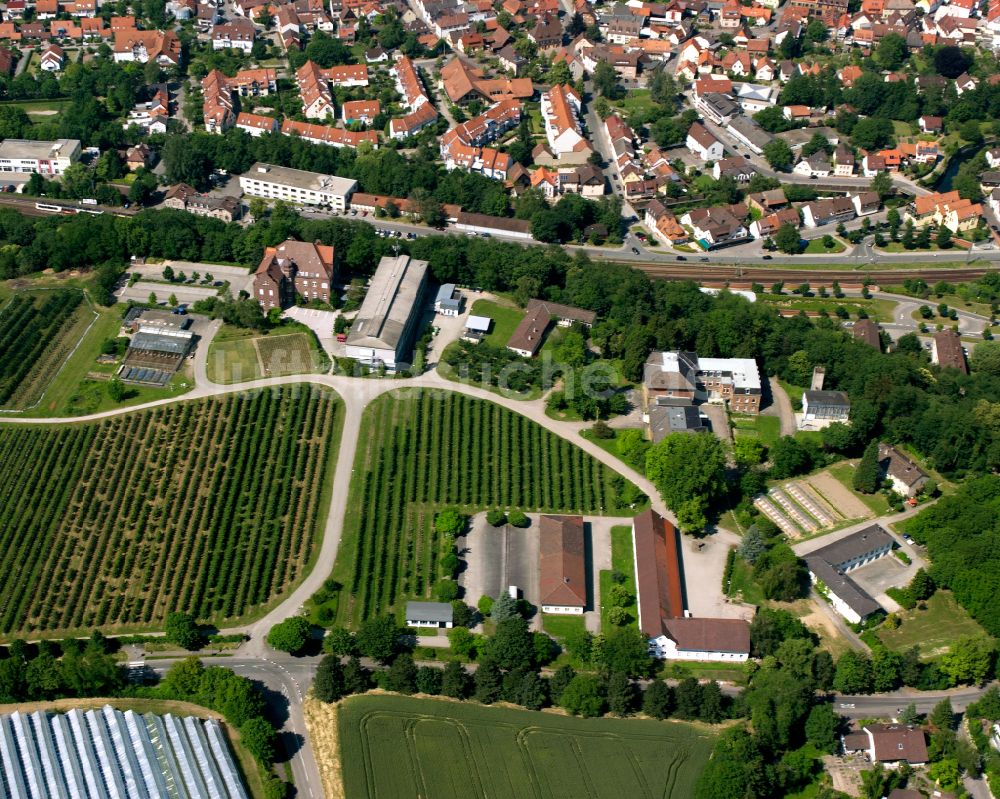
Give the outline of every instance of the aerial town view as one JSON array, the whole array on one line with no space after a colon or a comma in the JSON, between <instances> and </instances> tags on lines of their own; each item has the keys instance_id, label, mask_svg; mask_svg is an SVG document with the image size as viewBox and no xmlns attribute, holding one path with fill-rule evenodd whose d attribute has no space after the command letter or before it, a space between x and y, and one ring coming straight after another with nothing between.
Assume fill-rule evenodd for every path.
<instances>
[{"instance_id":1,"label":"aerial town view","mask_svg":"<svg viewBox=\"0 0 1000 799\"><path fill-rule=\"evenodd\" d=\"M1000 0L0 0L0 675L0 799L1000 799Z\"/></svg>"}]
</instances>

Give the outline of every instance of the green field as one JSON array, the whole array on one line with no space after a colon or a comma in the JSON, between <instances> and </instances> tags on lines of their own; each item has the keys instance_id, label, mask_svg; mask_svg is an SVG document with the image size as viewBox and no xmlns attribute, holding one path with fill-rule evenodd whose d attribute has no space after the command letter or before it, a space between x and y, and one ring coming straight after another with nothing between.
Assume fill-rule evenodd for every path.
<instances>
[{"instance_id":1,"label":"green field","mask_svg":"<svg viewBox=\"0 0 1000 799\"><path fill-rule=\"evenodd\" d=\"M764 445L770 447L780 438L780 419L776 416L770 416L758 415L754 416L732 415L730 421L735 436L743 436L758 437Z\"/></svg>"},{"instance_id":2,"label":"green field","mask_svg":"<svg viewBox=\"0 0 1000 799\"><path fill-rule=\"evenodd\" d=\"M469 314L490 317L493 321L490 331L484 340L492 346L505 347L512 334L524 316L524 311L512 306L499 304L491 301L481 299L475 301Z\"/></svg>"},{"instance_id":3,"label":"green field","mask_svg":"<svg viewBox=\"0 0 1000 799\"><path fill-rule=\"evenodd\" d=\"M39 401L47 385L52 381L97 315L90 307L83 293L77 290L17 292L0 310L0 407L17 410L31 407Z\"/></svg>"},{"instance_id":4,"label":"green field","mask_svg":"<svg viewBox=\"0 0 1000 799\"><path fill-rule=\"evenodd\" d=\"M964 636L987 636L986 632L957 602L951 592L939 589L926 603L926 610L915 609L898 613L902 623L896 630L889 630L884 625L877 630L877 635L889 649L904 651L914 646L918 647L921 657L928 658L942 654L955 640Z\"/></svg>"},{"instance_id":5,"label":"green field","mask_svg":"<svg viewBox=\"0 0 1000 799\"><path fill-rule=\"evenodd\" d=\"M62 112L72 101L68 99L47 99L45 100L29 100L7 101L0 104L0 106L5 106L19 108L25 111L30 116L35 116L39 119L33 119L32 122L55 120L55 116L52 112Z\"/></svg>"},{"instance_id":6,"label":"green field","mask_svg":"<svg viewBox=\"0 0 1000 799\"><path fill-rule=\"evenodd\" d=\"M325 354L321 353L314 334L303 326L283 324L280 328L262 335L252 331L223 326L210 345L206 367L209 379L215 383L230 384L268 377L328 371L329 367Z\"/></svg>"},{"instance_id":7,"label":"green field","mask_svg":"<svg viewBox=\"0 0 1000 799\"><path fill-rule=\"evenodd\" d=\"M613 526L611 533L612 570L600 570L601 631L607 634L614 627L608 619L608 614L612 605L609 600L610 591L615 583L613 577L614 572L619 572L627 578L622 583L633 600L624 606L630 617L629 626L638 626L638 612L636 599L635 573L631 532L631 527L627 525Z\"/></svg>"},{"instance_id":8,"label":"green field","mask_svg":"<svg viewBox=\"0 0 1000 799\"><path fill-rule=\"evenodd\" d=\"M753 567L741 558L737 558L735 562L728 596L741 598L745 603L756 605L763 604L764 600L763 592L753 578Z\"/></svg>"},{"instance_id":9,"label":"green field","mask_svg":"<svg viewBox=\"0 0 1000 799\"><path fill-rule=\"evenodd\" d=\"M9 577L0 585L0 633L68 632L110 626L119 629L159 626L169 611L188 611L205 620L225 623L258 611L305 576L329 506L329 486L342 418L340 400L334 393L298 386L169 405L93 423L69 425L0 425L0 470L7 478L0 486L0 566Z\"/></svg>"},{"instance_id":10,"label":"green field","mask_svg":"<svg viewBox=\"0 0 1000 799\"><path fill-rule=\"evenodd\" d=\"M377 399L365 411L351 489L348 515L332 579L341 586L336 618L347 625L386 612L401 611L405 599L429 598L434 584L442 575L439 561L452 545L433 529L434 513L446 506L459 506L469 513L492 507L593 514L618 512L617 475L577 447L502 405L448 392L403 390Z\"/></svg>"},{"instance_id":11,"label":"green field","mask_svg":"<svg viewBox=\"0 0 1000 799\"><path fill-rule=\"evenodd\" d=\"M702 728L685 723L611 719L582 719L545 713L405 697L365 695L347 698L339 710L339 734L345 793L352 799L384 797L433 797L437 799L490 799L569 798L687 799L693 795L695 783L710 754L715 736Z\"/></svg>"}]
</instances>

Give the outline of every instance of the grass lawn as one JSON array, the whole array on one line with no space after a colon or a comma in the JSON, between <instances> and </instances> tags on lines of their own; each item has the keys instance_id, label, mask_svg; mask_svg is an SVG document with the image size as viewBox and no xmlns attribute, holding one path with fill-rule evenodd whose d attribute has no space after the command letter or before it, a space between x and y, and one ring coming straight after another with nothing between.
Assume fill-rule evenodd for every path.
<instances>
[{"instance_id":1,"label":"grass lawn","mask_svg":"<svg viewBox=\"0 0 1000 799\"><path fill-rule=\"evenodd\" d=\"M940 298L932 294L925 299L914 297L914 299L930 307L934 312L934 318L925 321L918 312L914 312L914 318L919 321L923 321L931 325L938 321L947 323L951 320L944 320L937 316L937 306L941 303L947 304L949 308L955 308L960 311L967 311L989 317L993 314L990 303L971 300L965 300L955 294L944 294ZM909 294L901 286L894 286L883 289L892 293Z\"/></svg>"},{"instance_id":2,"label":"grass lawn","mask_svg":"<svg viewBox=\"0 0 1000 799\"><path fill-rule=\"evenodd\" d=\"M490 331L484 340L491 345L499 347L505 347L512 334L524 316L524 312L520 309L512 306L502 305L492 301L480 299L474 302L470 312L473 315L487 316L493 320Z\"/></svg>"},{"instance_id":3,"label":"grass lawn","mask_svg":"<svg viewBox=\"0 0 1000 799\"><path fill-rule=\"evenodd\" d=\"M772 446L780 436L780 419L775 416L768 416L760 415L754 416L732 415L729 420L736 436L749 436L758 437L765 446Z\"/></svg>"},{"instance_id":4,"label":"grass lawn","mask_svg":"<svg viewBox=\"0 0 1000 799\"><path fill-rule=\"evenodd\" d=\"M585 622L583 616L552 614L543 613L541 616L543 629L550 635L558 639L563 639L575 632L579 632L585 630Z\"/></svg>"},{"instance_id":5,"label":"grass lawn","mask_svg":"<svg viewBox=\"0 0 1000 799\"><path fill-rule=\"evenodd\" d=\"M580 435L587 440L605 450L630 468L635 470L641 474L644 474L644 469L637 467L622 457L617 448L616 438L608 439L603 439L595 437L590 429L587 428L580 431Z\"/></svg>"},{"instance_id":6,"label":"grass lawn","mask_svg":"<svg viewBox=\"0 0 1000 799\"><path fill-rule=\"evenodd\" d=\"M779 378L779 384L785 391L788 396L795 411L801 411L802 407L802 396L806 388L791 384Z\"/></svg>"},{"instance_id":7,"label":"grass lawn","mask_svg":"<svg viewBox=\"0 0 1000 799\"><path fill-rule=\"evenodd\" d=\"M625 118L637 111L647 112L658 108L657 104L652 101L649 89L629 90L622 99L614 103L615 107L623 110Z\"/></svg>"},{"instance_id":8,"label":"grass lawn","mask_svg":"<svg viewBox=\"0 0 1000 799\"><path fill-rule=\"evenodd\" d=\"M316 752L321 773L342 768L345 795L357 799L380 797L429 796L441 799L519 799L532 796L589 798L649 796L652 785L662 799L686 799L694 794L694 785L709 756L716 736L709 727L670 721L592 719L442 700L394 696L363 695L346 698L338 711L339 753L325 749Z\"/></svg>"},{"instance_id":9,"label":"grass lawn","mask_svg":"<svg viewBox=\"0 0 1000 799\"><path fill-rule=\"evenodd\" d=\"M211 343L207 364L207 372L209 380L216 383L227 384L257 379L262 376L262 368L252 338L244 338L225 341L216 340Z\"/></svg>"},{"instance_id":10,"label":"grass lawn","mask_svg":"<svg viewBox=\"0 0 1000 799\"><path fill-rule=\"evenodd\" d=\"M745 684L747 675L746 664L739 664L703 661L684 662L680 661L665 661L659 672L659 676L665 679L684 679L688 677L693 677L697 679L726 681L738 684Z\"/></svg>"},{"instance_id":11,"label":"grass lawn","mask_svg":"<svg viewBox=\"0 0 1000 799\"><path fill-rule=\"evenodd\" d=\"M914 646L918 647L922 658L929 658L942 654L955 640L964 636L987 636L986 632L958 603L950 591L939 590L925 603L927 608L900 611L901 624L896 630L889 630L884 625L877 630L877 635L888 648L902 652Z\"/></svg>"},{"instance_id":12,"label":"grass lawn","mask_svg":"<svg viewBox=\"0 0 1000 799\"><path fill-rule=\"evenodd\" d=\"M828 248L824 246L822 237L808 240L805 248L803 252L806 254L834 254L842 252L846 249L844 243L836 237L833 238L834 243L832 247Z\"/></svg>"},{"instance_id":13,"label":"grass lawn","mask_svg":"<svg viewBox=\"0 0 1000 799\"><path fill-rule=\"evenodd\" d=\"M315 336L307 327L298 323L283 322L281 326L264 334L230 326L223 326L213 340L208 355L207 370L209 379L216 383L229 384L267 377L329 371L326 353L321 352Z\"/></svg>"},{"instance_id":14,"label":"grass lawn","mask_svg":"<svg viewBox=\"0 0 1000 799\"><path fill-rule=\"evenodd\" d=\"M615 571L625 575L624 586L632 599L625 608L630 617L629 626L637 625L638 614L636 600L636 591L634 575L634 564L631 535L631 528L626 525L618 525L611 528L612 570L601 570L599 575L601 610L601 631L606 634L616 627L608 619L611 604L609 598L612 588L615 584L613 577Z\"/></svg>"},{"instance_id":15,"label":"grass lawn","mask_svg":"<svg viewBox=\"0 0 1000 799\"><path fill-rule=\"evenodd\" d=\"M880 493L870 495L855 491L852 486L854 467L850 462L845 461L831 466L827 471L849 490L860 500L877 516L885 515L890 510L888 502L884 496Z\"/></svg>"},{"instance_id":16,"label":"grass lawn","mask_svg":"<svg viewBox=\"0 0 1000 799\"><path fill-rule=\"evenodd\" d=\"M8 101L0 103L0 106L16 107L25 111L29 116L33 115L39 115L45 117L51 117L55 115L43 112L57 112L61 111L70 104L71 100L67 99L46 99L44 100L30 100Z\"/></svg>"},{"instance_id":17,"label":"grass lawn","mask_svg":"<svg viewBox=\"0 0 1000 799\"><path fill-rule=\"evenodd\" d=\"M730 589L730 597L741 597L744 602L755 605L761 605L764 601L763 592L753 579L753 569L751 565L741 558L737 557L733 571Z\"/></svg>"}]
</instances>

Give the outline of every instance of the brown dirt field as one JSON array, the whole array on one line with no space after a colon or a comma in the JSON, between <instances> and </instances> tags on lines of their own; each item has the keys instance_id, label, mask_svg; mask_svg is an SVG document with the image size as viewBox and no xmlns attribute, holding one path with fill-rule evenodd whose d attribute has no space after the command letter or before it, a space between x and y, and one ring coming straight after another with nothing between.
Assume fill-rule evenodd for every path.
<instances>
[{"instance_id":1,"label":"brown dirt field","mask_svg":"<svg viewBox=\"0 0 1000 799\"><path fill-rule=\"evenodd\" d=\"M813 486L806 480L799 480L797 483L808 498L812 500L820 509L825 511L836 524L844 518L840 510L836 508Z\"/></svg>"},{"instance_id":2,"label":"brown dirt field","mask_svg":"<svg viewBox=\"0 0 1000 799\"><path fill-rule=\"evenodd\" d=\"M338 735L338 704L325 704L309 694L304 703L303 711L306 724L326 799L344 799L344 791L340 759Z\"/></svg>"},{"instance_id":3,"label":"brown dirt field","mask_svg":"<svg viewBox=\"0 0 1000 799\"><path fill-rule=\"evenodd\" d=\"M824 471L810 477L805 480L847 519L864 519L872 516L871 510L840 483L836 478Z\"/></svg>"}]
</instances>

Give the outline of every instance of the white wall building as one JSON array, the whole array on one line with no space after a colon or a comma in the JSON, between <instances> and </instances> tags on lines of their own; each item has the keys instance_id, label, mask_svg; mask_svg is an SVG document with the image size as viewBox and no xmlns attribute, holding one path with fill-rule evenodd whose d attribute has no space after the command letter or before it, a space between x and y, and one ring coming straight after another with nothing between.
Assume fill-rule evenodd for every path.
<instances>
[{"instance_id":1,"label":"white wall building","mask_svg":"<svg viewBox=\"0 0 1000 799\"><path fill-rule=\"evenodd\" d=\"M384 365L388 370L395 370L410 353L422 314L422 297L427 276L427 261L411 260L407 254L394 257L383 256L370 283L369 289L347 336L346 355L364 364L374 366Z\"/></svg>"},{"instance_id":2,"label":"white wall building","mask_svg":"<svg viewBox=\"0 0 1000 799\"><path fill-rule=\"evenodd\" d=\"M62 175L69 166L79 160L82 150L80 141L75 139L60 139L52 141L35 141L19 139L6 139L0 145L0 172L36 173L48 176Z\"/></svg>"},{"instance_id":3,"label":"white wall building","mask_svg":"<svg viewBox=\"0 0 1000 799\"><path fill-rule=\"evenodd\" d=\"M246 174L240 176L240 186L245 195L286 201L294 204L328 206L335 210L343 211L347 209L350 198L357 186L356 180L256 162Z\"/></svg>"}]
</instances>

